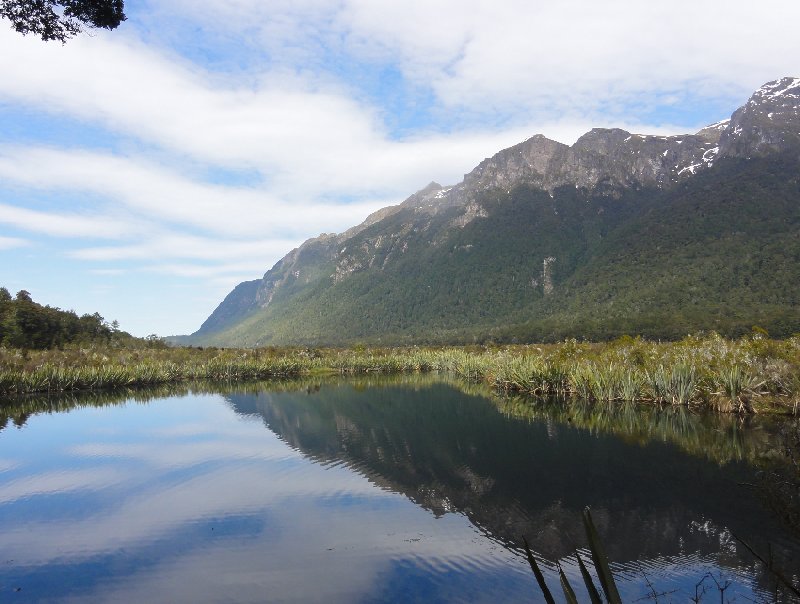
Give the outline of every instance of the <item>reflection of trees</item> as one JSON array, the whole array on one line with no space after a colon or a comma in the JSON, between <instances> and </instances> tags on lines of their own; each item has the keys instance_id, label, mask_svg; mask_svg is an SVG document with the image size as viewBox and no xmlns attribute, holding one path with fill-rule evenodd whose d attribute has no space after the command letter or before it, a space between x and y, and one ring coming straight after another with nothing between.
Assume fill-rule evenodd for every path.
<instances>
[{"instance_id":1,"label":"reflection of trees","mask_svg":"<svg viewBox=\"0 0 800 604\"><path fill-rule=\"evenodd\" d=\"M769 507L781 518L796 538L800 540L800 421L785 422L781 427L776 444L762 460L761 464L763 469L759 476L758 484L761 490L762 497Z\"/></svg>"},{"instance_id":2,"label":"reflection of trees","mask_svg":"<svg viewBox=\"0 0 800 604\"><path fill-rule=\"evenodd\" d=\"M274 392L308 392L319 390L322 380L317 377L300 377L291 379L276 379L265 381L240 381L232 382L201 380L189 382L169 383L145 387L45 393L0 397L0 431L11 423L19 427L24 426L28 419L37 414L67 412L80 408L113 406L129 402L144 403L167 397L180 397L198 394L257 394L265 391ZM380 384L404 384L419 387L439 381L433 374L399 374L387 376L361 376L348 378L336 377L325 378L324 383L332 385L346 383L356 388L365 389Z\"/></svg>"},{"instance_id":3,"label":"reflection of trees","mask_svg":"<svg viewBox=\"0 0 800 604\"><path fill-rule=\"evenodd\" d=\"M226 393L232 391L247 393L256 393L268 387L280 388L289 386L282 382L242 384L229 384L214 382L194 382L188 383L166 384L142 388L124 388L100 391L77 391L42 394L23 395L12 397L0 397L0 430L6 427L10 421L18 427L22 427L31 416L44 413L61 413L83 408L112 406L132 402L144 404L159 398L188 396L194 394ZM293 382L291 387L301 387Z\"/></svg>"},{"instance_id":4,"label":"reflection of trees","mask_svg":"<svg viewBox=\"0 0 800 604\"><path fill-rule=\"evenodd\" d=\"M772 447L782 419L745 417L730 414L696 413L683 406L661 406L628 402L598 403L578 399L564 400L538 400L527 397L496 397L495 401L500 411L511 416L532 421L545 421L582 428L596 434L612 434L632 444L645 445L653 441L673 443L689 454L706 458L719 464L737 461L755 462Z\"/></svg>"}]
</instances>

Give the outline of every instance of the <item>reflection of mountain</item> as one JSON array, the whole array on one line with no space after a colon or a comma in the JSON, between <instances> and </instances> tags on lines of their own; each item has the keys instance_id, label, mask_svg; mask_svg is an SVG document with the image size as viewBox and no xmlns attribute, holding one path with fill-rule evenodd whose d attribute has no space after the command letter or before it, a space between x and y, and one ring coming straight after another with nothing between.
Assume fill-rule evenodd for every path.
<instances>
[{"instance_id":1,"label":"reflection of mountain","mask_svg":"<svg viewBox=\"0 0 800 604\"><path fill-rule=\"evenodd\" d=\"M380 486L402 494L438 515L452 511L464 513L474 524L505 543L518 543L522 533L534 541L542 554L551 559L563 557L583 543L580 510L589 504L605 540L610 558L620 562L697 552L719 555L723 563L750 565L752 558L738 546L730 531L764 548L767 540L789 547L781 529L763 509L752 492L739 484L751 480L752 470L740 463L721 466L685 454L668 444L653 442L643 446L553 421L522 421L502 415L487 401L442 384L424 388L376 387L362 390L341 386L300 393L261 393L257 395L228 395L237 413L261 416L268 427L294 448L321 462L344 462Z\"/></svg>"}]
</instances>

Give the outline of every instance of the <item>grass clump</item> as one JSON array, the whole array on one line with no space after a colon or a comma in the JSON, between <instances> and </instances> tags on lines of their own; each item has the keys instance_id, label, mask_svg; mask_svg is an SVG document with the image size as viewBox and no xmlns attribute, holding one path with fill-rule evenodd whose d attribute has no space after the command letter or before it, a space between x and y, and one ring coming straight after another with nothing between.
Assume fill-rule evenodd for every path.
<instances>
[{"instance_id":1,"label":"grass clump","mask_svg":"<svg viewBox=\"0 0 800 604\"><path fill-rule=\"evenodd\" d=\"M711 333L665 343L627 337L607 343L582 343L571 339L559 344L492 347L482 346L433 348L422 347L338 349L283 348L237 349L207 348L141 348L79 347L61 350L26 350L0 347L0 395L135 387L198 380L246 381L326 374L354 375L375 373L444 372L469 382L489 384L502 392L546 396L572 396L592 402L624 401L689 406L704 405L723 411L750 413L769 410L796 413L800 400L800 336L784 340L771 340L759 333L733 341Z\"/></svg>"}]
</instances>

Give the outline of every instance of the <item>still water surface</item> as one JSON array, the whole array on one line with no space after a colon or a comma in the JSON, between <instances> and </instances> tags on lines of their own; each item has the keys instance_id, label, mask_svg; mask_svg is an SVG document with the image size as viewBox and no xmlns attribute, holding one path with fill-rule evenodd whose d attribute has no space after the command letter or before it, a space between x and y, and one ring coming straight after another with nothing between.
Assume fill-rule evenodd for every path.
<instances>
[{"instance_id":1,"label":"still water surface","mask_svg":"<svg viewBox=\"0 0 800 604\"><path fill-rule=\"evenodd\" d=\"M769 429L668 411L625 409L599 419L584 409L495 402L477 392L430 380L360 381L287 386L156 395L150 400L88 401L49 401L50 412L0 418L0 602L535 602L542 601L519 545L524 534L544 561L547 580L560 595L554 562L559 560L575 585L581 583L573 552L586 546L579 512L590 505L626 601L647 600L653 586L660 602L685 602L695 595L695 585L706 576L704 602L720 602L715 582L729 584L724 601L768 600L771 583L733 534L762 547L770 541L781 555L800 560L800 551L747 485L755 472L747 459L769 444Z\"/></svg>"}]
</instances>

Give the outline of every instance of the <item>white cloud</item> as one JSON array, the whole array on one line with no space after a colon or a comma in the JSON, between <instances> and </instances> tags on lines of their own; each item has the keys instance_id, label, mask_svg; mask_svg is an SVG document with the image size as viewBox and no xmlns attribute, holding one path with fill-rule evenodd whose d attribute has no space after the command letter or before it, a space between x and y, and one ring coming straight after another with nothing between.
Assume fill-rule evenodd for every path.
<instances>
[{"instance_id":1,"label":"white cloud","mask_svg":"<svg viewBox=\"0 0 800 604\"><path fill-rule=\"evenodd\" d=\"M223 261L241 258L261 258L287 252L301 242L296 240L283 240L267 239L256 241L238 241L197 237L180 234L165 234L156 238L130 245L84 248L72 252L72 257L89 260L123 260L142 259L146 260L178 258Z\"/></svg>"},{"instance_id":2,"label":"white cloud","mask_svg":"<svg viewBox=\"0 0 800 604\"><path fill-rule=\"evenodd\" d=\"M20 56L23 60L0 63L4 98L59 115L73 116L203 162L235 169L255 169L263 178L265 190L257 195L304 206L322 197L404 197L433 178L451 182L477 163L479 159L535 133L547 131L554 121L566 126L563 116L567 109L576 116L570 131L593 123L599 105L617 102L645 92L671 91L689 81L710 77L720 65L714 61L704 69L690 69L681 77L668 73L655 77L652 61L697 63L698 49L690 44L691 61L677 42L659 43L668 50L630 53L631 37L643 44L653 38L646 27L641 33L636 25L661 16L645 9L633 11L634 27L624 26L588 7L571 25L572 33L548 26L532 35L529 21L546 24L567 18L561 9L466 9L452 12L453 4L438 1L423 11L420 4L404 7L351 1L328 27L343 28L355 50L378 45L397 58L409 78L428 80L444 104L468 109L474 119L498 112L511 104L526 115L504 131L420 134L402 142L389 138L376 107L354 99L347 87L317 84L316 74L277 69L236 80L218 77L171 55L161 54L123 36L103 35L75 40L63 48L0 31L0 50L6 56ZM174 179L161 177L157 192L138 197L137 204L149 203L168 217L184 220L183 203L198 206L201 218L209 189L183 191L191 197L176 200ZM86 171L71 168L90 157L63 162L59 176L68 182L87 177ZM90 181L107 180L117 171L108 159L91 176ZM129 181L147 182L133 173L143 166L128 167L128 180L118 180L118 190L129 191ZM728 88L742 86L726 80L722 69L712 80Z\"/></svg>"},{"instance_id":3,"label":"white cloud","mask_svg":"<svg viewBox=\"0 0 800 604\"><path fill-rule=\"evenodd\" d=\"M28 246L31 242L27 240L20 238L12 237L0 236L0 250L4 250ZM2 207L0 207L0 212L2 211Z\"/></svg>"},{"instance_id":4,"label":"white cloud","mask_svg":"<svg viewBox=\"0 0 800 604\"><path fill-rule=\"evenodd\" d=\"M267 190L210 184L186 177L148 161L79 150L8 147L0 146L0 179L41 190L61 190L91 193L124 205L148 219L175 225L200 227L208 231L230 235L261 234L269 238L278 234L328 230L333 226L344 230L380 206L375 202L369 201L342 205L279 200ZM20 210L14 215L9 209L6 214L0 213L0 220L44 227L43 213L30 214ZM119 224L99 236L114 236L127 225ZM61 229L84 235L86 229L76 225Z\"/></svg>"},{"instance_id":5,"label":"white cloud","mask_svg":"<svg viewBox=\"0 0 800 604\"><path fill-rule=\"evenodd\" d=\"M122 35L106 34L75 39L68 46L45 45L31 38L0 30L0 51L19 60L0 63L1 94L7 100L99 124L111 130L203 162L232 169L256 169L264 186L250 190L211 185L177 176L140 158L126 159L73 150L5 154L6 176L11 173L33 185L84 186L168 219L232 234L286 228L285 217L295 217L305 232L341 229L349 223L308 227L311 217L330 218L317 200L341 197L399 200L433 178L451 184L482 158L539 131L557 139L563 129L573 141L579 129L598 124L587 117L646 91L667 94L691 81L740 90L763 79L765 57L797 56L786 52L798 46L791 36L770 35L756 50L741 43L738 20L723 13L696 6L691 20L674 8L621 1L602 6L576 1L544 6L509 1L493 6L444 0L405 3L345 1L336 9L322 9L318 2L259 4L244 0L232 4L205 2L202 9L183 14L205 15L239 28L244 20L307 36L324 30L352 52L368 55L372 60L397 60L409 79L429 83L444 105L466 107L475 116L511 105L530 115L502 132L421 133L403 142L390 139L375 107L354 99L346 85L332 86L330 77L315 80L316 73L274 65L271 71L227 79ZM734 77L719 61L753 67ZM349 212L348 220L374 205ZM218 213L221 197L230 211ZM714 45L701 31L714 31ZM610 110L616 120L625 107ZM785 69L794 66L794 59L784 59ZM785 14L800 10L781 5ZM186 6L178 1L175 10L185 11ZM564 119L567 109L576 119Z\"/></svg>"},{"instance_id":6,"label":"white cloud","mask_svg":"<svg viewBox=\"0 0 800 604\"><path fill-rule=\"evenodd\" d=\"M91 274L103 276L121 276L127 273L127 271L123 269L90 269L89 272Z\"/></svg>"},{"instance_id":7,"label":"white cloud","mask_svg":"<svg viewBox=\"0 0 800 604\"><path fill-rule=\"evenodd\" d=\"M665 4L618 0L599 3L586 0L568 0L556 3L533 3L520 0L507 0L498 3L415 0L401 3L348 0L342 16L353 39L368 48L383 48L387 54L396 57L408 77L429 82L442 102L452 106L513 109L547 115L570 107L590 112L609 103L634 100L638 96L684 89L689 85L702 96L744 94L769 79L797 71L800 48L795 25L800 19L800 3L784 0L768 0L753 12L751 3L740 0L725 3L680 1Z\"/></svg>"},{"instance_id":8,"label":"white cloud","mask_svg":"<svg viewBox=\"0 0 800 604\"><path fill-rule=\"evenodd\" d=\"M408 0L404 1L348 0L332 3L310 1L299 3L240 0L233 3L205 0L201 10L188 11L187 0L167 0L164 10L183 15L190 11L205 27L240 29L246 21L247 44L261 44L274 64L297 67L296 47L304 45L320 53L348 53L368 62L396 65L410 81L432 90L443 104L484 113L499 109L531 116L554 116L569 108L590 115L613 104L637 102L637 97L688 89L702 96L736 98L772 78L797 72L800 47L795 25L800 19L800 4L791 0L765 0L755 12L750 2L735 0L724 3L679 0L665 5L634 0L611 0L602 3L580 0L546 3L515 0L488 3L477 0ZM314 57L305 57L310 67L315 68Z\"/></svg>"},{"instance_id":9,"label":"white cloud","mask_svg":"<svg viewBox=\"0 0 800 604\"><path fill-rule=\"evenodd\" d=\"M137 228L126 222L107 217L92 216L73 213L46 212L17 207L5 204L0 204L0 223L9 224L21 229L57 237L76 238L85 238L114 239L128 236L136 232Z\"/></svg>"},{"instance_id":10,"label":"white cloud","mask_svg":"<svg viewBox=\"0 0 800 604\"><path fill-rule=\"evenodd\" d=\"M70 257L85 261L110 263L117 262L134 262L137 268L126 271L130 279L132 271L139 274L149 273L202 281L207 289L214 291L215 295L223 296L238 283L259 277L289 251L300 244L302 240L267 239L252 241L222 240L211 238L205 238L176 233L162 233L157 236L135 244L80 248L67 253ZM110 276L120 275L121 271L110 269L98 269L90 271L97 275Z\"/></svg>"},{"instance_id":11,"label":"white cloud","mask_svg":"<svg viewBox=\"0 0 800 604\"><path fill-rule=\"evenodd\" d=\"M397 203L432 180L453 185L484 158L539 132L568 144L593 126L618 126L635 132L671 134L701 127L704 117L695 112L679 113L683 103L707 101L726 110L706 121L727 117L752 90L769 79L800 72L799 3L787 0L764 0L756 11L742 0L720 3L679 1L664 5L628 0L558 2L421 0L273 0L166 0L138 5L120 30L79 37L60 47L0 27L0 63L0 120L8 116L9 129L0 121L0 224L51 237L71 239L69 259L109 264L91 273L97 280L126 269L125 285L140 292L144 273L196 279L207 291L242 278L256 278L299 242L320 232L345 231L379 207ZM24 246L27 240L0 236L0 250ZM32 131L19 136L18 117L31 118ZM6 267L6 280L37 272ZM74 134L64 145L59 120ZM110 307L102 313L123 317L126 313ZM173 332L160 325L145 331Z\"/></svg>"},{"instance_id":12,"label":"white cloud","mask_svg":"<svg viewBox=\"0 0 800 604\"><path fill-rule=\"evenodd\" d=\"M202 278L210 284L224 284L226 288L230 289L240 282L260 277L268 266L263 259L252 259L218 265L204 265L184 263L163 263L146 267L145 270L168 275L193 278Z\"/></svg>"},{"instance_id":13,"label":"white cloud","mask_svg":"<svg viewBox=\"0 0 800 604\"><path fill-rule=\"evenodd\" d=\"M0 96L46 111L96 122L107 128L200 160L236 169L255 168L270 182L273 194L292 198L329 194L360 194L371 191L375 185L373 165L390 151L373 110L335 92L324 91L310 83L284 73L256 74L256 81L233 84L154 52L136 42L107 36L77 39L66 46L56 48L0 30L0 55L22 57L19 61L0 62L0 76L4 83ZM401 177L382 172L386 182L381 189L396 187L406 171L400 165Z\"/></svg>"}]
</instances>

